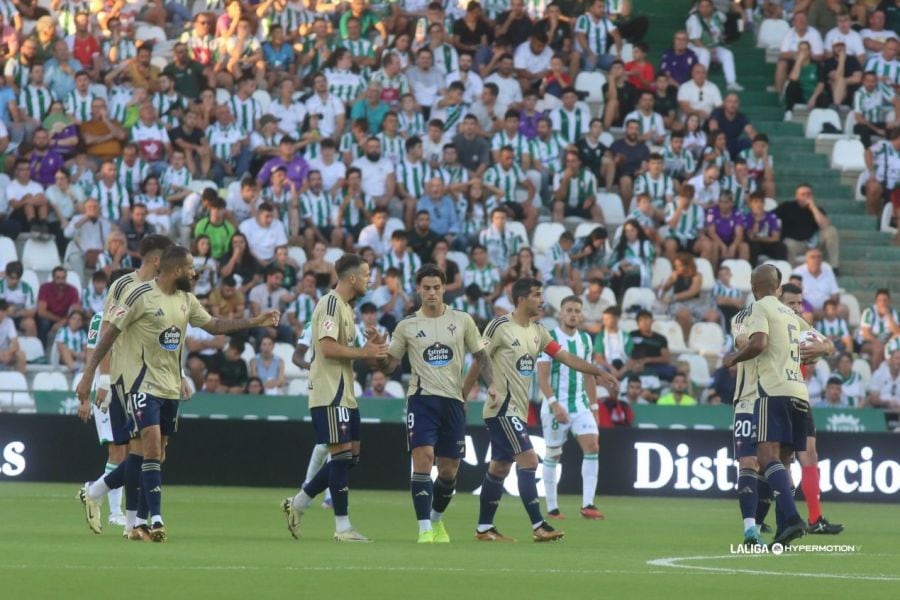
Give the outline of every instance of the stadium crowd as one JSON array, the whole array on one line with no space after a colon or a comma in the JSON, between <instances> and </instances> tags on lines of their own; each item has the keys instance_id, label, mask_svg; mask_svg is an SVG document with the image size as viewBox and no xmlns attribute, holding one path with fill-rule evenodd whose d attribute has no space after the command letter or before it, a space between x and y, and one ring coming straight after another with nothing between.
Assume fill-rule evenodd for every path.
<instances>
[{"instance_id":1,"label":"stadium crowd","mask_svg":"<svg viewBox=\"0 0 900 600\"><path fill-rule=\"evenodd\" d=\"M73 374L82 367L89 317L101 309L111 273L139 265L138 244L147 233L165 233L192 249L197 275L195 293L214 316L227 317L282 307L286 317L279 326L229 338L188 330L186 368L198 391L277 394L289 391L290 352L320 296L335 283L333 261L344 251L359 252L372 267L371 293L356 306L361 322L390 331L416 306L414 273L431 261L447 272L447 302L484 322L511 309L510 286L520 276L535 276L547 284L547 324L565 295L583 298L584 328L594 339L594 358L622 380L622 397L635 404L731 403L735 371L714 367L728 343L729 318L747 303L750 265L772 260L804 292L806 316L842 350L834 363L807 372L814 404L900 410L900 318L885 290L863 312L860 326L852 331L838 293L840 258L837 231L809 185L777 190L769 140L741 110L739 74L729 44L771 19L789 20L775 75L776 90L783 91L789 120L795 103L850 110L871 171L866 188L871 211L900 216L900 130L894 129L898 106L900 2L817 0L738 2L698 0L656 65L643 40L651 23L625 0L506 0L384 3L277 0L251 1L0 0L0 148L5 162L0 184L0 235L61 258L40 286L22 251L5 251L0 293L0 364L23 373L29 368L20 338L38 338L49 356ZM360 384L370 396L395 395L383 373L359 372ZM725 90L707 78L712 62L722 67Z\"/></svg>"}]
</instances>

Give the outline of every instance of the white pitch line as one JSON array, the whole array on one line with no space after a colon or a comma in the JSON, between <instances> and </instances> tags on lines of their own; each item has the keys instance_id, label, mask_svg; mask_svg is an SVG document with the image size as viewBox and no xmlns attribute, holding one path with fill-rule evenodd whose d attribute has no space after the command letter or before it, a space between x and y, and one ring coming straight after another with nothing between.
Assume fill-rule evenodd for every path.
<instances>
[{"instance_id":1,"label":"white pitch line","mask_svg":"<svg viewBox=\"0 0 900 600\"><path fill-rule=\"evenodd\" d=\"M714 560L742 558L757 558L762 555L719 555L713 556L669 557L650 560L646 564L652 566L701 571L710 574L740 574L763 575L851 580L886 581L900 581L900 577L887 575L857 575L833 573L808 573L791 571L787 572L778 571L693 565L679 564L684 561ZM782 556L799 556L802 554L787 554ZM850 557L853 554L845 554Z\"/></svg>"}]
</instances>

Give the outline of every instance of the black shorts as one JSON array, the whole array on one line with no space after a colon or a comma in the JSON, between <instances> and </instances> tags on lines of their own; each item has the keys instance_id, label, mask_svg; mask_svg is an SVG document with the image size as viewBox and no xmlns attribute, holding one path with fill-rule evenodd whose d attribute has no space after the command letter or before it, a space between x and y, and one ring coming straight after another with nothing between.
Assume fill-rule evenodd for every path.
<instances>
[{"instance_id":1,"label":"black shorts","mask_svg":"<svg viewBox=\"0 0 900 600\"><path fill-rule=\"evenodd\" d=\"M489 433L491 448L491 460L513 463L516 456L533 448L525 423L520 418L513 416L501 416L484 419Z\"/></svg>"},{"instance_id":2,"label":"black shorts","mask_svg":"<svg viewBox=\"0 0 900 600\"><path fill-rule=\"evenodd\" d=\"M586 220L591 220L592 217L590 209L585 209L581 206L574 207L567 204L564 207L564 217L579 217Z\"/></svg>"},{"instance_id":3,"label":"black shorts","mask_svg":"<svg viewBox=\"0 0 900 600\"><path fill-rule=\"evenodd\" d=\"M358 409L338 406L311 407L310 412L316 438L316 443L329 445L344 444L360 440L360 415Z\"/></svg>"},{"instance_id":4,"label":"black shorts","mask_svg":"<svg viewBox=\"0 0 900 600\"><path fill-rule=\"evenodd\" d=\"M776 396L770 397L762 396L757 401L754 408L754 416L757 420L758 442L778 442L784 446L789 446L795 451L804 451L806 447L807 432L806 427L809 414L809 406L807 402L798 398L783 396Z\"/></svg>"},{"instance_id":5,"label":"black shorts","mask_svg":"<svg viewBox=\"0 0 900 600\"><path fill-rule=\"evenodd\" d=\"M408 398L406 415L408 435L408 450L423 446L433 446L435 456L458 459L465 456L465 407L459 400L431 395L415 395Z\"/></svg>"},{"instance_id":6,"label":"black shorts","mask_svg":"<svg viewBox=\"0 0 900 600\"><path fill-rule=\"evenodd\" d=\"M736 405L734 414L733 427L734 457L737 459L748 457L756 457L757 453L757 438L758 434L755 414L748 412L737 412L742 406ZM739 405L744 403L740 400Z\"/></svg>"},{"instance_id":7,"label":"black shorts","mask_svg":"<svg viewBox=\"0 0 900 600\"><path fill-rule=\"evenodd\" d=\"M134 430L133 421L127 413L125 403L117 391L117 386L113 385L110 391L111 396L108 411L113 440L113 444L119 446L126 445L135 437L133 432Z\"/></svg>"},{"instance_id":8,"label":"black shorts","mask_svg":"<svg viewBox=\"0 0 900 600\"><path fill-rule=\"evenodd\" d=\"M806 436L814 438L816 437L816 430L815 421L810 407L807 411L806 416L805 422L806 432Z\"/></svg>"},{"instance_id":9,"label":"black shorts","mask_svg":"<svg viewBox=\"0 0 900 600\"><path fill-rule=\"evenodd\" d=\"M127 395L127 409L132 421L132 431L136 434L148 427L159 425L161 436L171 436L177 432L179 400L166 399L141 392L132 392Z\"/></svg>"},{"instance_id":10,"label":"black shorts","mask_svg":"<svg viewBox=\"0 0 900 600\"><path fill-rule=\"evenodd\" d=\"M696 243L697 243L697 239L691 239L683 241L679 238L675 237L669 237L668 239L674 240L678 246L677 252L682 252L693 253L693 249Z\"/></svg>"}]
</instances>

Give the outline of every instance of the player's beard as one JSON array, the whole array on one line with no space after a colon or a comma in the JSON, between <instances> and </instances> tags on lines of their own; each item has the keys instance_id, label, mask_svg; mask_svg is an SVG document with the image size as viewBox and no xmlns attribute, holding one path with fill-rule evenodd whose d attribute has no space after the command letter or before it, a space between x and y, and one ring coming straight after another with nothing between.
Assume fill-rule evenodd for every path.
<instances>
[{"instance_id":1,"label":"player's beard","mask_svg":"<svg viewBox=\"0 0 900 600\"><path fill-rule=\"evenodd\" d=\"M192 282L190 277L185 276L175 279L175 285L177 290L185 292L192 292Z\"/></svg>"}]
</instances>

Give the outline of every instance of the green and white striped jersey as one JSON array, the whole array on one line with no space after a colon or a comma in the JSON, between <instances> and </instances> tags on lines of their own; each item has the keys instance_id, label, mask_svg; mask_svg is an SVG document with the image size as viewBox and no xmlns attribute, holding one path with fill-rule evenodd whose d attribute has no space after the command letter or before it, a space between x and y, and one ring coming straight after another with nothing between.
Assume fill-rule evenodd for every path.
<instances>
[{"instance_id":1,"label":"green and white striped jersey","mask_svg":"<svg viewBox=\"0 0 900 600\"><path fill-rule=\"evenodd\" d=\"M462 102L456 105L451 105L439 108L436 107L431 111L431 120L439 119L443 122L442 130L454 135L458 132L459 126L469 109L469 104Z\"/></svg>"},{"instance_id":2,"label":"green and white striped jersey","mask_svg":"<svg viewBox=\"0 0 900 600\"><path fill-rule=\"evenodd\" d=\"M343 156L343 154L349 152L351 156L351 162L356 159L364 156L365 152L362 146L358 144L356 138L350 131L342 135L339 144L339 150Z\"/></svg>"},{"instance_id":3,"label":"green and white striped jersey","mask_svg":"<svg viewBox=\"0 0 900 600\"><path fill-rule=\"evenodd\" d=\"M440 169L432 169L432 176L436 176L440 177L445 186L461 183L465 183L469 181L469 175L467 170L460 165L450 166L443 165Z\"/></svg>"},{"instance_id":4,"label":"green and white striped jersey","mask_svg":"<svg viewBox=\"0 0 900 600\"><path fill-rule=\"evenodd\" d=\"M120 221L122 209L130 206L129 193L123 185L117 181L112 186L108 186L102 181L97 181L88 197L96 199L99 203L102 216L107 219L114 222Z\"/></svg>"},{"instance_id":5,"label":"green and white striped jersey","mask_svg":"<svg viewBox=\"0 0 900 600\"><path fill-rule=\"evenodd\" d=\"M123 62L136 56L137 49L134 40L122 37L117 44L113 44L110 39L104 39L101 43L101 54L110 64L115 65ZM113 48L117 48L117 54L114 61L110 58L110 53Z\"/></svg>"},{"instance_id":6,"label":"green and white striped jersey","mask_svg":"<svg viewBox=\"0 0 900 600\"><path fill-rule=\"evenodd\" d=\"M597 334L594 343L593 352L604 357L608 364L620 359L623 363L630 359L633 349L633 341L629 333L621 330L614 332L610 332L605 329Z\"/></svg>"},{"instance_id":7,"label":"green and white striped jersey","mask_svg":"<svg viewBox=\"0 0 900 600\"><path fill-rule=\"evenodd\" d=\"M9 305L19 309L31 309L36 308L36 297L33 288L26 282L21 280L15 289L10 289L6 279L0 279L0 298L4 299Z\"/></svg>"},{"instance_id":8,"label":"green and white striped jersey","mask_svg":"<svg viewBox=\"0 0 900 600\"><path fill-rule=\"evenodd\" d=\"M433 171L425 161L421 160L416 163L404 161L397 165L395 170L397 183L402 185L407 194L416 199L418 199L424 196L426 183L435 175Z\"/></svg>"},{"instance_id":9,"label":"green and white striped jersey","mask_svg":"<svg viewBox=\"0 0 900 600\"><path fill-rule=\"evenodd\" d=\"M656 229L657 225L652 215L648 215L642 212L638 208L634 208L629 214L627 218L636 220L645 230L652 229Z\"/></svg>"},{"instance_id":10,"label":"green and white striped jersey","mask_svg":"<svg viewBox=\"0 0 900 600\"><path fill-rule=\"evenodd\" d=\"M281 26L285 33L286 37L292 37L297 35L299 27L311 24L315 18L315 14L305 9L302 2L293 3L289 1L281 11L274 11L270 18L266 18L271 22L269 27L265 31L267 36L271 25L277 24Z\"/></svg>"},{"instance_id":11,"label":"green and white striped jersey","mask_svg":"<svg viewBox=\"0 0 900 600\"><path fill-rule=\"evenodd\" d=\"M87 334L82 330L72 330L67 326L60 329L57 334L55 339L55 343L61 343L72 352L78 353L82 352L86 349L87 339Z\"/></svg>"},{"instance_id":12,"label":"green and white striped jersey","mask_svg":"<svg viewBox=\"0 0 900 600\"><path fill-rule=\"evenodd\" d=\"M445 43L436 48L432 49L434 62L434 66L445 76L459 70L459 63L458 54L455 48L449 44Z\"/></svg>"},{"instance_id":13,"label":"green and white striped jersey","mask_svg":"<svg viewBox=\"0 0 900 600\"><path fill-rule=\"evenodd\" d=\"M845 377L838 371L833 371L832 376L841 379L842 395L842 401L852 408L860 407L865 394L865 384L857 371L853 370L849 375Z\"/></svg>"},{"instance_id":14,"label":"green and white striped jersey","mask_svg":"<svg viewBox=\"0 0 900 600\"><path fill-rule=\"evenodd\" d=\"M588 132L589 128L590 116L589 111L582 106L577 105L573 111L569 111L562 107L551 110L549 114L553 131L558 133L567 143L573 144L582 136Z\"/></svg>"},{"instance_id":15,"label":"green and white striped jersey","mask_svg":"<svg viewBox=\"0 0 900 600\"><path fill-rule=\"evenodd\" d=\"M636 177L634 184L634 196L636 197L641 194L648 194L654 207L661 209L674 197L674 186L672 178L664 173L657 178L653 178L648 171Z\"/></svg>"},{"instance_id":16,"label":"green and white striped jersey","mask_svg":"<svg viewBox=\"0 0 900 600\"><path fill-rule=\"evenodd\" d=\"M867 59L865 65L864 72L874 72L880 79L886 77L894 85L900 84L900 61L896 60L886 61L881 53Z\"/></svg>"},{"instance_id":17,"label":"green and white striped jersey","mask_svg":"<svg viewBox=\"0 0 900 600\"><path fill-rule=\"evenodd\" d=\"M425 135L426 130L424 117L421 112L415 110L412 114L408 114L404 111L399 111L398 115L399 127L401 133L408 137L416 136L421 137ZM352 134L345 134L350 135L352 139Z\"/></svg>"},{"instance_id":18,"label":"green and white striped jersey","mask_svg":"<svg viewBox=\"0 0 900 600\"><path fill-rule=\"evenodd\" d=\"M388 76L383 69L379 69L371 75L370 82L376 82L382 85L383 90L396 90L396 96L399 102L399 97L410 92L410 86L406 74L400 73L394 76Z\"/></svg>"},{"instance_id":19,"label":"green and white striped jersey","mask_svg":"<svg viewBox=\"0 0 900 600\"><path fill-rule=\"evenodd\" d=\"M476 284L482 292L487 295L493 293L495 288L500 282L500 271L490 263L486 264L484 267L480 268L473 262L468 265L464 270L463 277L463 286L467 287L472 284Z\"/></svg>"},{"instance_id":20,"label":"green and white striped jersey","mask_svg":"<svg viewBox=\"0 0 900 600\"><path fill-rule=\"evenodd\" d=\"M76 89L67 94L64 100L64 108L66 113L72 116L79 122L89 121L91 118L91 103L96 96L90 92L84 96L80 95Z\"/></svg>"},{"instance_id":21,"label":"green and white striped jersey","mask_svg":"<svg viewBox=\"0 0 900 600\"><path fill-rule=\"evenodd\" d=\"M887 189L891 191L900 180L900 153L889 140L879 140L873 144L870 148L873 154L873 162L876 172L876 177L879 181L887 183Z\"/></svg>"},{"instance_id":22,"label":"green and white striped jersey","mask_svg":"<svg viewBox=\"0 0 900 600\"><path fill-rule=\"evenodd\" d=\"M328 192L323 190L320 194L314 194L310 189L299 196L301 218L305 220L310 220L316 228L326 227L331 224L331 211L332 201Z\"/></svg>"},{"instance_id":23,"label":"green and white striped jersey","mask_svg":"<svg viewBox=\"0 0 900 600\"><path fill-rule=\"evenodd\" d=\"M679 153L675 154L667 144L662 153L665 165L664 170L667 175L673 177L691 177L696 169L696 162L694 156L688 151L684 149Z\"/></svg>"},{"instance_id":24,"label":"green and white striped jersey","mask_svg":"<svg viewBox=\"0 0 900 600\"><path fill-rule=\"evenodd\" d=\"M742 296L742 292L731 286L726 286L723 282L716 280L710 293L711 297L716 301L719 297L730 298L739 298Z\"/></svg>"},{"instance_id":25,"label":"green and white striped jersey","mask_svg":"<svg viewBox=\"0 0 900 600\"><path fill-rule=\"evenodd\" d=\"M705 217L704 210L698 205L692 202L688 208L682 212L678 221L675 226L669 228L669 237L673 237L683 242L697 239L704 227L705 221ZM676 211L675 201L666 203L665 212L665 218L667 222L675 215Z\"/></svg>"},{"instance_id":26,"label":"green and white striped jersey","mask_svg":"<svg viewBox=\"0 0 900 600\"><path fill-rule=\"evenodd\" d=\"M715 149L709 145L703 152L703 159L702 172L709 166L714 165L719 168L720 173L724 172L726 166L732 163L731 156L727 149L723 150L717 154ZM714 155L712 159L707 159L706 155L712 154Z\"/></svg>"},{"instance_id":27,"label":"green and white striped jersey","mask_svg":"<svg viewBox=\"0 0 900 600\"><path fill-rule=\"evenodd\" d=\"M861 114L869 123L877 123L884 122L887 112L891 107L891 101L893 97L893 92L887 93L878 86L871 92L867 91L864 87L860 87L855 93L853 99L853 108L854 112Z\"/></svg>"},{"instance_id":28,"label":"green and white striped jersey","mask_svg":"<svg viewBox=\"0 0 900 600\"><path fill-rule=\"evenodd\" d=\"M314 309L318 300L311 297L308 294L300 293L292 304L288 307L287 312L294 315L298 322L304 324L311 322Z\"/></svg>"},{"instance_id":29,"label":"green and white striped jersey","mask_svg":"<svg viewBox=\"0 0 900 600\"><path fill-rule=\"evenodd\" d=\"M120 155L115 161L117 177L118 182L123 185L128 192L132 194L136 194L140 192L140 186L143 181L150 173L150 165L138 156L133 165L130 166L125 163L123 158Z\"/></svg>"},{"instance_id":30,"label":"green and white striped jersey","mask_svg":"<svg viewBox=\"0 0 900 600\"><path fill-rule=\"evenodd\" d=\"M342 101L346 103L354 101L364 90L365 82L362 76L350 70L336 69L327 69L323 72L327 80L329 93L334 95Z\"/></svg>"},{"instance_id":31,"label":"green and white striped jersey","mask_svg":"<svg viewBox=\"0 0 900 600\"><path fill-rule=\"evenodd\" d=\"M713 11L709 18L704 19L697 13L692 14L688 19L686 23L686 29L690 40L700 39L704 46L709 47L714 47L721 44L724 31L725 21L725 16L718 11Z\"/></svg>"},{"instance_id":32,"label":"green and white striped jersey","mask_svg":"<svg viewBox=\"0 0 900 600\"><path fill-rule=\"evenodd\" d=\"M470 302L468 298L464 295L456 298L453 302L452 307L457 310L468 313L474 317L484 320L490 320L492 316L491 310L483 297L479 298L474 302Z\"/></svg>"},{"instance_id":33,"label":"green and white striped jersey","mask_svg":"<svg viewBox=\"0 0 900 600\"><path fill-rule=\"evenodd\" d=\"M6 63L4 69L4 74L8 82L13 84L20 89L29 83L31 67L22 63L18 58L12 57ZM11 21L5 20L6 24Z\"/></svg>"},{"instance_id":34,"label":"green and white striped jersey","mask_svg":"<svg viewBox=\"0 0 900 600\"><path fill-rule=\"evenodd\" d=\"M231 112L235 119L235 123L246 131L252 131L256 128L256 124L262 115L262 108L260 103L252 96L244 100L237 95L233 95L228 102Z\"/></svg>"},{"instance_id":35,"label":"green and white striped jersey","mask_svg":"<svg viewBox=\"0 0 900 600\"><path fill-rule=\"evenodd\" d=\"M491 225L479 233L478 242L486 248L490 263L500 269L504 271L508 268L510 259L518 253L520 249L526 245L526 241L517 234L508 229L501 232Z\"/></svg>"},{"instance_id":36,"label":"green and white striped jersey","mask_svg":"<svg viewBox=\"0 0 900 600\"><path fill-rule=\"evenodd\" d=\"M342 39L336 42L335 46L346 48L353 57L366 58L374 58L375 54L373 45L368 39L360 38L355 40L347 39Z\"/></svg>"},{"instance_id":37,"label":"green and white striped jersey","mask_svg":"<svg viewBox=\"0 0 900 600\"><path fill-rule=\"evenodd\" d=\"M400 270L401 274L401 280L404 290L408 293L413 293L415 289L415 273L421 266L421 260L418 255L409 250L399 257L392 249L384 255L382 262L382 273L386 272L389 268L396 268Z\"/></svg>"},{"instance_id":38,"label":"green and white striped jersey","mask_svg":"<svg viewBox=\"0 0 900 600\"><path fill-rule=\"evenodd\" d=\"M607 47L612 40L612 32L616 30L616 26L605 16L596 21L590 13L584 13L576 19L574 30L576 34L581 33L586 35L587 48L581 50L589 50L597 55L603 55L607 54Z\"/></svg>"},{"instance_id":39,"label":"green and white striped jersey","mask_svg":"<svg viewBox=\"0 0 900 600\"><path fill-rule=\"evenodd\" d=\"M885 318L879 314L874 305L872 305L863 310L861 316L859 329L869 329L873 335L883 340L883 341L891 337L892 333L889 329ZM895 324L900 324L900 314L896 309L890 308L890 314L892 319Z\"/></svg>"},{"instance_id":40,"label":"green and white striped jersey","mask_svg":"<svg viewBox=\"0 0 900 600\"><path fill-rule=\"evenodd\" d=\"M250 133L249 147L252 152L259 148L268 148L277 149L283 136L281 132L276 131L273 136L267 136L257 130Z\"/></svg>"},{"instance_id":41,"label":"green and white striped jersey","mask_svg":"<svg viewBox=\"0 0 900 600\"><path fill-rule=\"evenodd\" d=\"M762 175L766 168L774 166L773 158L771 154L767 154L767 161L760 157L757 157L752 148L746 148L739 153L739 157L745 160L748 170L753 178Z\"/></svg>"},{"instance_id":42,"label":"green and white striped jersey","mask_svg":"<svg viewBox=\"0 0 900 600\"><path fill-rule=\"evenodd\" d=\"M192 181L192 174L186 166L176 170L172 166L168 166L163 172L160 179L160 184L164 195L168 196L182 191L178 188L188 188Z\"/></svg>"},{"instance_id":43,"label":"green and white striped jersey","mask_svg":"<svg viewBox=\"0 0 900 600\"><path fill-rule=\"evenodd\" d=\"M35 86L31 84L27 84L20 90L18 104L25 112L28 117L42 122L47 115L55 96L46 86Z\"/></svg>"},{"instance_id":44,"label":"green and white striped jersey","mask_svg":"<svg viewBox=\"0 0 900 600\"><path fill-rule=\"evenodd\" d=\"M247 136L246 130L235 123L227 125L223 125L219 123L214 123L207 128L205 134L215 157L223 161L230 162L233 158L231 153L233 143L242 142Z\"/></svg>"},{"instance_id":45,"label":"green and white striped jersey","mask_svg":"<svg viewBox=\"0 0 900 600\"><path fill-rule=\"evenodd\" d=\"M586 168L582 167L576 177L569 179L567 186L566 205L574 208L581 207L588 199L592 197L596 198L597 192L597 183L594 174ZM562 186L565 171L557 173L554 177L553 184L553 190L559 190Z\"/></svg>"},{"instance_id":46,"label":"green and white striped jersey","mask_svg":"<svg viewBox=\"0 0 900 600\"><path fill-rule=\"evenodd\" d=\"M756 180L748 177L746 186L742 185L735 175L728 175L720 180L720 187L722 191L730 191L735 202L735 211L744 213L749 212L749 208L748 204L749 194L756 190L758 184Z\"/></svg>"},{"instance_id":47,"label":"green and white striped jersey","mask_svg":"<svg viewBox=\"0 0 900 600\"><path fill-rule=\"evenodd\" d=\"M381 142L381 152L382 156L393 162L395 166L400 164L403 160L405 155L405 141L400 135L390 136L383 131L374 136Z\"/></svg>"},{"instance_id":48,"label":"green and white striped jersey","mask_svg":"<svg viewBox=\"0 0 900 600\"><path fill-rule=\"evenodd\" d=\"M333 205L332 218L336 226L348 228L354 228L361 224L363 214L352 199L348 203L344 211L342 220L338 223L339 211L340 207L347 195L347 191L342 191L333 198L332 207ZM362 201L365 210L371 214L375 207L373 198L360 191L359 196Z\"/></svg>"},{"instance_id":49,"label":"green and white striped jersey","mask_svg":"<svg viewBox=\"0 0 900 600\"><path fill-rule=\"evenodd\" d=\"M545 166L551 175L561 171L563 167L562 161L567 144L566 140L561 137L559 133L553 131L546 140L536 136L530 143L531 147L530 152L533 160Z\"/></svg>"},{"instance_id":50,"label":"green and white striped jersey","mask_svg":"<svg viewBox=\"0 0 900 600\"><path fill-rule=\"evenodd\" d=\"M261 189L260 194L262 201L272 204L278 212L278 217L286 226L289 226L288 219L288 213L292 202L294 198L292 191L287 185L283 185L281 189L277 191L271 184Z\"/></svg>"},{"instance_id":51,"label":"green and white striped jersey","mask_svg":"<svg viewBox=\"0 0 900 600\"><path fill-rule=\"evenodd\" d=\"M102 269L114 263L115 261L113 256L107 251L103 251L98 255L96 267L98 269ZM119 261L119 267L125 269L133 268L134 264L131 256L127 254L123 254Z\"/></svg>"},{"instance_id":52,"label":"green and white striped jersey","mask_svg":"<svg viewBox=\"0 0 900 600\"><path fill-rule=\"evenodd\" d=\"M587 376L565 365L559 361L542 352L537 362L550 362L550 385L555 396L570 415L590 410L585 383ZM552 339L558 343L562 349L588 362L592 362L592 345L590 337L586 332L577 330L571 335L564 332L561 327L556 327L549 332Z\"/></svg>"},{"instance_id":53,"label":"green and white striped jersey","mask_svg":"<svg viewBox=\"0 0 900 600\"><path fill-rule=\"evenodd\" d=\"M840 338L849 335L849 327L847 321L842 318L838 317L834 319L823 319L818 321L815 328L817 331L829 338Z\"/></svg>"},{"instance_id":54,"label":"green and white striped jersey","mask_svg":"<svg viewBox=\"0 0 900 600\"><path fill-rule=\"evenodd\" d=\"M100 293L96 292L93 285L89 285L82 290L81 298L82 300L82 306L94 313L102 313L106 296L108 292L108 288L105 287Z\"/></svg>"},{"instance_id":55,"label":"green and white striped jersey","mask_svg":"<svg viewBox=\"0 0 900 600\"><path fill-rule=\"evenodd\" d=\"M531 148L529 140L525 136L517 133L511 137L504 129L491 137L491 151L498 151L506 146L512 147L516 163L520 164L524 155L530 155ZM516 168L520 165L516 164Z\"/></svg>"},{"instance_id":56,"label":"green and white striped jersey","mask_svg":"<svg viewBox=\"0 0 900 600\"><path fill-rule=\"evenodd\" d=\"M640 133L644 134L652 132L654 136L665 136L666 130L662 115L652 110L648 116L639 110L634 110L625 117L624 122L626 123L631 120L637 121L639 125Z\"/></svg>"},{"instance_id":57,"label":"green and white striped jersey","mask_svg":"<svg viewBox=\"0 0 900 600\"><path fill-rule=\"evenodd\" d=\"M321 142L313 142L306 145L303 149L303 155L306 161L309 162L313 160L321 157Z\"/></svg>"},{"instance_id":58,"label":"green and white striped jersey","mask_svg":"<svg viewBox=\"0 0 900 600\"><path fill-rule=\"evenodd\" d=\"M489 184L502 189L503 195L498 201L505 202L517 202L515 191L517 187L526 181L526 177L524 172L518 164L514 163L509 170L504 170L500 164L495 164L486 170L484 174L484 181Z\"/></svg>"}]
</instances>

